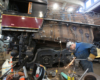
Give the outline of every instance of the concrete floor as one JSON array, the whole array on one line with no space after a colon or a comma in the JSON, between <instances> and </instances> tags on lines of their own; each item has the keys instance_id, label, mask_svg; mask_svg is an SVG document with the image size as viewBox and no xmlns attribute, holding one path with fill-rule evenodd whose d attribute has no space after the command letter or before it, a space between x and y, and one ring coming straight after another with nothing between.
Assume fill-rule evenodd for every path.
<instances>
[{"instance_id":1,"label":"concrete floor","mask_svg":"<svg viewBox=\"0 0 100 80\"><path fill-rule=\"evenodd\" d=\"M97 63L93 62L93 67L94 73L95 73L100 76L100 63Z\"/></svg>"},{"instance_id":2,"label":"concrete floor","mask_svg":"<svg viewBox=\"0 0 100 80\"><path fill-rule=\"evenodd\" d=\"M66 68L65 70L62 66L62 68L50 68L46 70L49 71L53 71L57 69L58 71L57 75L54 77L48 77L52 80L61 80L59 79L59 75L61 72L65 72L63 73L68 74L68 73L69 68L71 70L69 67L68 71ZM94 62L93 63L93 67L94 73L91 73L97 76L98 79L99 77L99 79L96 80L100 80L100 67L100 63ZM84 72L81 68L75 72L77 73L75 74L80 75L84 73ZM77 77L76 80L77 80L81 77ZM88 74L88 73L87 72L87 74ZM84 80L84 79L83 78L83 80Z\"/></svg>"},{"instance_id":3,"label":"concrete floor","mask_svg":"<svg viewBox=\"0 0 100 80\"><path fill-rule=\"evenodd\" d=\"M96 62L93 62L93 67L94 73L98 75L99 77L100 75L100 63ZM47 69L47 71L51 70L55 70L58 69L58 74L62 72L67 73L65 72L69 72L67 71L62 67L61 68L57 69L59 68L51 68ZM58 75L55 77L49 79L54 80L59 80L59 76L58 78L59 75ZM9 53L8 55L7 53L5 59L9 59L10 57ZM82 74L84 72L83 70Z\"/></svg>"}]
</instances>

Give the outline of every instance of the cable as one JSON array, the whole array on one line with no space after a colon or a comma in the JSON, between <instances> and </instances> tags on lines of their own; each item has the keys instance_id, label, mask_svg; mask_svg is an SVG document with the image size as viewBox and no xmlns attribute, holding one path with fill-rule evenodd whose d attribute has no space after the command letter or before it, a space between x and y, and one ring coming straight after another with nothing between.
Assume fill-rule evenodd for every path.
<instances>
[{"instance_id":1,"label":"cable","mask_svg":"<svg viewBox=\"0 0 100 80\"><path fill-rule=\"evenodd\" d=\"M61 57L62 53L62 44L60 40L60 46L61 50L60 51L60 56L59 58L58 69L60 65L60 60L62 56Z\"/></svg>"}]
</instances>

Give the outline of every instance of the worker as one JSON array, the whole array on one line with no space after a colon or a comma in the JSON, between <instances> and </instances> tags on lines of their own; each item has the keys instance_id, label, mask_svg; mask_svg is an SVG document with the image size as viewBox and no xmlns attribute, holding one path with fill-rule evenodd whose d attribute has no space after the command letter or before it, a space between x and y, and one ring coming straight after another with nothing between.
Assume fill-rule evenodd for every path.
<instances>
[{"instance_id":1,"label":"worker","mask_svg":"<svg viewBox=\"0 0 100 80\"><path fill-rule=\"evenodd\" d=\"M86 70L88 68L89 68L88 72L93 72L93 67L92 62L95 58L97 55L97 53L96 46L92 44L80 42L80 43L75 42L77 43L75 43L70 41L68 42L67 42L66 46L68 50L69 50L73 51L74 55L77 59L88 59L86 60L80 60L80 63L83 69Z\"/></svg>"}]
</instances>

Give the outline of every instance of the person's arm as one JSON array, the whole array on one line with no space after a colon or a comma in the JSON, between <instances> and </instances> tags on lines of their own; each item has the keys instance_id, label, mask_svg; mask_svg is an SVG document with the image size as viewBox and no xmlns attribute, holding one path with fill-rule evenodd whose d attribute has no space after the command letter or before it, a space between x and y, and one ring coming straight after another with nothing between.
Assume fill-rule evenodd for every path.
<instances>
[{"instance_id":1,"label":"person's arm","mask_svg":"<svg viewBox=\"0 0 100 80\"><path fill-rule=\"evenodd\" d=\"M96 58L97 54L97 50L95 45L94 45L92 46L91 46L90 50L90 54L88 58L88 61L92 61Z\"/></svg>"}]
</instances>

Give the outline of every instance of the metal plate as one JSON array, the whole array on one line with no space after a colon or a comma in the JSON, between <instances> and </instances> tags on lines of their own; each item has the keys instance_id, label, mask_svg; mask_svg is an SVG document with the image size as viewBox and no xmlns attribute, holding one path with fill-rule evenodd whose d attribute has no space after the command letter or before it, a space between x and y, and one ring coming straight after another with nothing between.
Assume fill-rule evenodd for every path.
<instances>
[{"instance_id":1,"label":"metal plate","mask_svg":"<svg viewBox=\"0 0 100 80\"><path fill-rule=\"evenodd\" d=\"M83 30L81 29L79 29L80 34L83 34Z\"/></svg>"},{"instance_id":2,"label":"metal plate","mask_svg":"<svg viewBox=\"0 0 100 80\"><path fill-rule=\"evenodd\" d=\"M77 29L77 28L78 27L74 26L72 27L75 32Z\"/></svg>"},{"instance_id":3,"label":"metal plate","mask_svg":"<svg viewBox=\"0 0 100 80\"><path fill-rule=\"evenodd\" d=\"M85 35L88 39L89 38L89 34L87 33L85 33Z\"/></svg>"}]
</instances>

